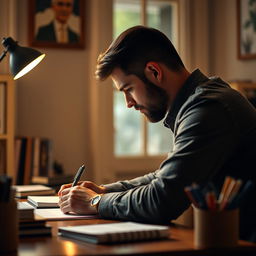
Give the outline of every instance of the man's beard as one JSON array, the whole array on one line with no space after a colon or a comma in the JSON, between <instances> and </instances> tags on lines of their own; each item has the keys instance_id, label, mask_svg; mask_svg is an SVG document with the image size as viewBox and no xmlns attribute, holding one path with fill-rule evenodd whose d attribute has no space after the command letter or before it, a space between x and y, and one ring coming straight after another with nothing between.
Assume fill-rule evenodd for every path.
<instances>
[{"instance_id":1,"label":"man's beard","mask_svg":"<svg viewBox=\"0 0 256 256\"><path fill-rule=\"evenodd\" d=\"M153 83L151 82L144 76L139 78L145 83L148 101L148 103L144 106L140 105L136 105L135 108L137 108L141 110L145 109L147 111L142 113L144 113L144 114L150 122L155 123L153 122L158 122L164 118L168 109L168 102L169 100L168 95L164 89L160 88Z\"/></svg>"}]
</instances>

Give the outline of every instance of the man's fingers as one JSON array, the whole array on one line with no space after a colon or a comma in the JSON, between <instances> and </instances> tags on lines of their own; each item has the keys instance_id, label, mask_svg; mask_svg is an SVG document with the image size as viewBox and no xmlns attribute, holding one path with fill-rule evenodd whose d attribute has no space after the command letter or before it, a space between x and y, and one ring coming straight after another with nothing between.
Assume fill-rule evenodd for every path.
<instances>
[{"instance_id":1,"label":"man's fingers","mask_svg":"<svg viewBox=\"0 0 256 256\"><path fill-rule=\"evenodd\" d=\"M62 190L59 196L61 196L61 197L66 195L70 192L71 188L66 188Z\"/></svg>"},{"instance_id":2,"label":"man's fingers","mask_svg":"<svg viewBox=\"0 0 256 256\"><path fill-rule=\"evenodd\" d=\"M63 190L67 188L71 187L72 184L70 183L71 184L66 184L62 185L59 191L58 192L58 196L61 196Z\"/></svg>"},{"instance_id":3,"label":"man's fingers","mask_svg":"<svg viewBox=\"0 0 256 256\"><path fill-rule=\"evenodd\" d=\"M72 187L72 183L68 183L70 184L65 184L61 186L60 190L58 192L58 196L61 196L61 194L64 189ZM79 185L80 185L84 182L82 181L80 181L76 184Z\"/></svg>"},{"instance_id":4,"label":"man's fingers","mask_svg":"<svg viewBox=\"0 0 256 256\"><path fill-rule=\"evenodd\" d=\"M82 186L90 189L97 193L102 194L100 193L105 193L105 188L101 186L99 186L94 183L90 181L83 181L81 185Z\"/></svg>"},{"instance_id":5,"label":"man's fingers","mask_svg":"<svg viewBox=\"0 0 256 256\"><path fill-rule=\"evenodd\" d=\"M71 212L72 210L69 204L62 206L61 209L62 212L65 213Z\"/></svg>"}]
</instances>

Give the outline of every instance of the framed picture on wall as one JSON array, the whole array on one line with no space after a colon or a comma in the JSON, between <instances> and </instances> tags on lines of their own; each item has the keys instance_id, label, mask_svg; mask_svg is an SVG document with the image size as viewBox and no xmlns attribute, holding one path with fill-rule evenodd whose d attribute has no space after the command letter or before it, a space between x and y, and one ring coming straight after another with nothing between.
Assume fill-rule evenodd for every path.
<instances>
[{"instance_id":1,"label":"framed picture on wall","mask_svg":"<svg viewBox=\"0 0 256 256\"><path fill-rule=\"evenodd\" d=\"M29 0L28 27L28 31L29 45L39 47L64 48L84 48L84 0Z\"/></svg>"},{"instance_id":2,"label":"framed picture on wall","mask_svg":"<svg viewBox=\"0 0 256 256\"><path fill-rule=\"evenodd\" d=\"M256 0L237 0L237 6L238 28L238 58L241 59L251 59L256 58Z\"/></svg>"}]
</instances>

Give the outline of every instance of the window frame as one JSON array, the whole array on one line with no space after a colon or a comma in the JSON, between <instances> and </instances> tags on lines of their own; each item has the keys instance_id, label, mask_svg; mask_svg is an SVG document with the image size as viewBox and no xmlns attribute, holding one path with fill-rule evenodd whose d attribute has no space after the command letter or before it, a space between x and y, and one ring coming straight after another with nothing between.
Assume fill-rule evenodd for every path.
<instances>
[{"instance_id":1,"label":"window frame","mask_svg":"<svg viewBox=\"0 0 256 256\"><path fill-rule=\"evenodd\" d=\"M113 118L113 137L112 135L113 143L113 161L112 163L114 171L116 177L121 178L119 179L129 178L133 176L142 175L149 172L149 171L153 171L157 169L159 165L167 156L168 152L165 154L153 155L149 155L147 151L148 137L148 131L147 122L146 118L141 117L142 141L143 141L142 150L141 154L131 156L127 155L119 156L115 155L115 151L114 147L115 145L114 124L114 116ZM141 6L140 5L141 13L141 25L147 26L147 6L148 0L140 0ZM176 28L177 33L178 31L178 36L176 48L179 48L180 37L179 28L179 0L160 0L168 3L175 3L177 7ZM114 101L112 101L113 105L113 110L112 114L114 115ZM114 87L113 92L113 98L116 90ZM113 11L114 9L114 3L113 5Z\"/></svg>"}]
</instances>

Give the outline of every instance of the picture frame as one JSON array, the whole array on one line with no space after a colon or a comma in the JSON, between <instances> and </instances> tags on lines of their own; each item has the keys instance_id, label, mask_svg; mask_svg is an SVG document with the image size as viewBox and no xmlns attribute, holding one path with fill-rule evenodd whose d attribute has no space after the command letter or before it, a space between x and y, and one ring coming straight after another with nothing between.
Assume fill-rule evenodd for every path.
<instances>
[{"instance_id":1,"label":"picture frame","mask_svg":"<svg viewBox=\"0 0 256 256\"><path fill-rule=\"evenodd\" d=\"M237 21L238 41L237 39L238 45L238 59L255 59L256 57L256 18L255 20L256 14L256 0L237 0L237 15L238 23Z\"/></svg>"},{"instance_id":2,"label":"picture frame","mask_svg":"<svg viewBox=\"0 0 256 256\"><path fill-rule=\"evenodd\" d=\"M46 48L84 48L84 12L85 14L84 0L29 0L28 17L28 37L29 45L32 46Z\"/></svg>"}]
</instances>

